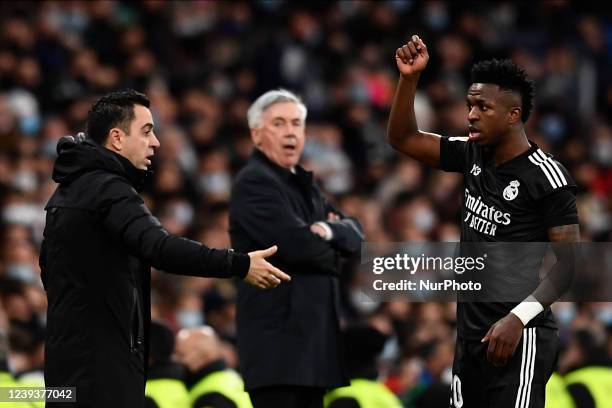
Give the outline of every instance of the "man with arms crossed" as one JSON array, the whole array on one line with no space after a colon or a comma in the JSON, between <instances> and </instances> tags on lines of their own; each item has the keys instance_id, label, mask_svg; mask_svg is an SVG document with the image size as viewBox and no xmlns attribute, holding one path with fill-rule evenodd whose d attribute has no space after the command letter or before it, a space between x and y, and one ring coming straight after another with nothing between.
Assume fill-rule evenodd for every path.
<instances>
[{"instance_id":1,"label":"man with arms crossed","mask_svg":"<svg viewBox=\"0 0 612 408\"><path fill-rule=\"evenodd\" d=\"M260 294L239 282L237 302L237 334L241 370L254 408L322 408L325 389L348 384L342 360L339 321L339 285L338 278L340 257L358 252L363 236L359 222L345 216L327 201L315 183L313 175L298 165L305 141L306 108L297 96L285 90L272 90L260 96L248 109L248 122L255 148L250 159L234 180L230 205L230 235L234 249L244 251L273 242L278 242L278 251L272 259L275 264L292 276L291 282Z\"/></svg>"},{"instance_id":2,"label":"man with arms crossed","mask_svg":"<svg viewBox=\"0 0 612 408\"><path fill-rule=\"evenodd\" d=\"M397 49L395 57L400 76L388 124L388 142L397 150L423 163L440 169L464 174L465 190L463 197L461 242L576 242L580 239L575 197L576 187L565 168L526 137L524 127L533 106L533 86L523 71L510 61L491 60L478 63L472 69L472 81L467 97L469 137L445 137L420 131L415 118L414 99L418 80L429 59L426 44L415 34L408 43ZM536 290L522 302L509 307L507 303L459 302L457 306L458 336L453 367L451 407L470 407L543 408L546 383L555 363L558 337L554 320L549 307L555 299L541 283Z\"/></svg>"}]
</instances>

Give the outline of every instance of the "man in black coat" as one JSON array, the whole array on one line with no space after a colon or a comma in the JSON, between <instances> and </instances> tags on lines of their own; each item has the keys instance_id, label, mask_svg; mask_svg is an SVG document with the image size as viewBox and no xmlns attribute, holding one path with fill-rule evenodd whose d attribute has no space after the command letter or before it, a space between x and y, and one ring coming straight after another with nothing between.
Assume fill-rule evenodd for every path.
<instances>
[{"instance_id":1,"label":"man in black coat","mask_svg":"<svg viewBox=\"0 0 612 408\"><path fill-rule=\"evenodd\" d=\"M53 180L60 184L46 206L47 215L40 260L42 278L48 298L47 327L45 346L45 382L48 387L76 387L76 403L65 403L70 407L143 407L148 353L150 316L150 266L169 272L186 275L229 278L236 277L244 278L247 283L263 288L275 286L288 277L263 259L275 252L275 248L246 254L209 248L191 240L170 235L150 212L137 192L143 181L155 150L160 144L153 130L153 121L147 96L134 91L120 91L105 96L94 104L88 116L86 140L65 138L58 143L58 155L53 172ZM63 406L63 403L48 403L47 406Z\"/></svg>"},{"instance_id":2,"label":"man in black coat","mask_svg":"<svg viewBox=\"0 0 612 408\"><path fill-rule=\"evenodd\" d=\"M254 407L312 408L321 407L324 390L348 384L341 357L339 325L339 302L338 267L341 256L357 253L364 236L358 221L346 217L329 203L315 184L312 173L304 170L298 163L304 144L306 108L294 94L284 90L269 91L256 100L248 111L249 126L256 149L246 165L237 176L233 186L230 207L230 233L233 247L245 251L275 242L280 245L273 261L292 276L291 282L260 294L242 283L238 287L237 310L238 345L241 370Z\"/></svg>"}]
</instances>

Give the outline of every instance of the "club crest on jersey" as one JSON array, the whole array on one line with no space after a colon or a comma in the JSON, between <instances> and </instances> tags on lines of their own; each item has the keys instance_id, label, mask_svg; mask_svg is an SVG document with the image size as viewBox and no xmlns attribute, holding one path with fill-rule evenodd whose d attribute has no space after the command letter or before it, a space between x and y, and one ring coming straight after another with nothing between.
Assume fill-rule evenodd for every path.
<instances>
[{"instance_id":1,"label":"club crest on jersey","mask_svg":"<svg viewBox=\"0 0 612 408\"><path fill-rule=\"evenodd\" d=\"M519 191L518 188L520 185L519 181L515 180L514 180L510 182L510 183L503 191L503 196L505 200L510 201L514 200L517 196Z\"/></svg>"}]
</instances>

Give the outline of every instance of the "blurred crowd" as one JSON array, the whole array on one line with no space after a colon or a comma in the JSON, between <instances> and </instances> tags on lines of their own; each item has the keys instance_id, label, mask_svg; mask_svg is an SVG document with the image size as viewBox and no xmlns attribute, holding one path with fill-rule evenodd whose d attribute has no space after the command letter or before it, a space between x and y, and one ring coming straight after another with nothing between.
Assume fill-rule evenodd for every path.
<instances>
[{"instance_id":1,"label":"blurred crowd","mask_svg":"<svg viewBox=\"0 0 612 408\"><path fill-rule=\"evenodd\" d=\"M528 137L566 166L579 186L577 200L583 241L611 241L612 229L612 19L571 2L444 2L386 1L296 2L263 0L254 2L94 1L0 2L0 331L7 335L9 368L16 375L41 375L46 302L39 276L38 251L45 220L44 206L56 186L50 177L59 137L81 131L93 100L110 90L130 87L146 93L151 99L156 131L162 145L153 164L155 173L144 192L145 200L169 232L190 237L213 247L229 247L227 207L233 177L253 150L245 114L250 103L265 90L282 87L298 92L309 109L303 165L314 172L329 198L362 222L368 241L458 241L462 176L432 170L395 153L385 142L386 124L397 78L394 53L414 32L426 41L432 59L421 79L415 107L421 129L448 135L467 134L465 97L472 63L489 57L512 58L536 81L536 107L526 127ZM348 263L342 276L344 324L363 320L389 336L379 362L382 380L410 406L436 406L436 397L447 403L455 333L455 304L361 303L354 269L358 259ZM153 316L173 331L208 324L219 334L227 366L239 366L235 348L235 292L232 282L172 276L153 270ZM559 372L590 363L608 364L612 354L612 310L609 303L556 304L562 342Z\"/></svg>"}]
</instances>

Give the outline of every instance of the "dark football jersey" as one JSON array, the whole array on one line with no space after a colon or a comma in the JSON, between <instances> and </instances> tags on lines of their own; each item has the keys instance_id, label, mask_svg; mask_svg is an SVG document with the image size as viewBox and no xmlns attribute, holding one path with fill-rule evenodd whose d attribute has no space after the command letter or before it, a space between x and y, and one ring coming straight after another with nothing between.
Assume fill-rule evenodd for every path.
<instances>
[{"instance_id":1,"label":"dark football jersey","mask_svg":"<svg viewBox=\"0 0 612 408\"><path fill-rule=\"evenodd\" d=\"M549 242L547 231L551 227L578 223L575 197L576 186L566 169L532 142L529 150L496 167L491 151L464 137L442 137L440 155L441 168L446 171L464 173L464 188L462 192L462 205L461 242ZM465 338L482 338L495 322L508 314L518 302L460 302L457 306L458 335ZM542 326L555 328L554 316L548 307L529 323L527 327ZM500 270L511 270L517 263L525 260L518 257L509 256L503 259L497 259L494 266ZM533 273L531 277L534 290L539 280L536 266L532 265Z\"/></svg>"}]
</instances>

